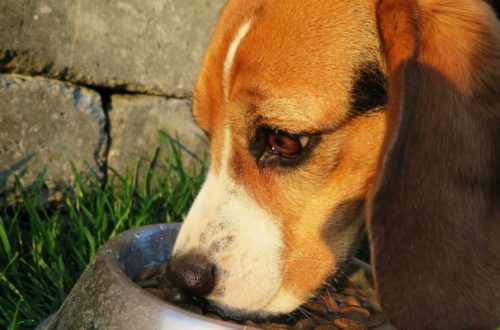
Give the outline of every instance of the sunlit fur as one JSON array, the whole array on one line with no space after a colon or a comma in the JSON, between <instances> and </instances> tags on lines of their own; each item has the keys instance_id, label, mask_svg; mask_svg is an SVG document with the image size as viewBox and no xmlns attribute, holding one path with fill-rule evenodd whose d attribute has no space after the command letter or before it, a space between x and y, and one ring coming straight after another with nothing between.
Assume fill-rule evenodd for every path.
<instances>
[{"instance_id":1,"label":"sunlit fur","mask_svg":"<svg viewBox=\"0 0 500 330\"><path fill-rule=\"evenodd\" d=\"M230 287L219 277L216 288L225 286L225 296L213 297L218 306L237 307L235 314L254 313L266 314L291 311L307 300L350 254L363 224L363 204L374 176L377 154L382 138L385 123L383 112L375 112L349 119L350 92L356 68L364 61L371 60L378 63L380 51L375 22L374 3L359 0L354 6L353 1L254 1L234 0L229 2L220 17L196 86L194 102L194 116L200 126L210 136L211 166L207 185L219 184L212 178L222 171L235 186L245 192L254 204L265 212L265 218L274 222L268 228L277 228L279 233L258 232L238 250L207 251L206 245L197 242L196 235L223 235L210 229L213 216L205 210L223 207L231 197L213 193L196 201L181 232L175 253L183 253L195 248L206 254L215 254L212 260L220 260L219 254L234 254L230 260L237 260L240 250L265 245L269 254L280 256L270 266L256 260L253 273L244 278L253 286ZM321 134L321 139L306 162L295 168L260 168L248 149L258 127L263 125L279 128L289 132ZM277 270L279 277L279 291L265 305L252 303L245 295L253 296ZM226 145L224 134L230 132L231 147L228 164L221 154ZM247 220L250 210L243 207L228 222L238 223L242 217ZM225 265L230 278L242 277L236 263ZM273 245L265 242L270 234L282 240ZM265 252L257 258L269 261ZM191 237L189 249L184 241Z\"/></svg>"},{"instance_id":2,"label":"sunlit fur","mask_svg":"<svg viewBox=\"0 0 500 330\"><path fill-rule=\"evenodd\" d=\"M223 272L216 275L215 291L207 297L231 316L254 315L260 316L289 312L310 298L331 274L335 274L349 255L364 223L365 203L374 194L375 203L371 203L369 228L372 240L377 285L390 320L406 326L413 315L426 315L425 295L417 299L418 291L412 291L420 304L406 304L399 296L413 280L430 293L440 292L441 305L432 307L435 317L455 303L467 308L467 299L454 299L441 290L429 291L438 282L429 275L426 282L418 282L419 275L441 261L430 258L437 244L411 251L412 235L405 222L427 206L423 201L438 205L431 211L441 212L451 205L461 223L442 217L449 226L438 225L441 235L426 231L428 241L448 242L471 261L480 260L466 245L473 229L464 218L462 188L436 196L429 179L414 183L410 165L433 164L433 158L422 158L416 163L408 156L408 168L396 167L399 172L383 171L387 154L402 135L398 135L402 109L423 103L425 107L414 110L419 114L428 109L437 114L446 112L448 103L441 101L451 88L460 90L450 99L461 109L474 109L484 101L486 131L480 126L469 128L466 116L454 118L466 137L469 132L486 143L467 149L470 153L486 151L480 167L499 165L498 156L493 156L493 138L498 136L498 104L498 23L483 1L467 0L376 1L372 0L230 0L221 15L205 58L195 89L193 114L197 122L210 138L211 163L208 178L181 231L174 253L181 254L195 250L208 256ZM320 136L307 159L298 166L260 166L251 148L259 127L277 128L292 134ZM374 63L389 79L389 116L380 107L354 114L351 108L356 74L366 63ZM408 58L417 59L433 71L421 81L435 84L431 92L411 77L402 82L395 68ZM415 185L391 197L408 196L395 205L382 188L387 184L402 188L407 181ZM230 232L237 245L212 250L206 242L218 241ZM498 233L498 205L485 220L491 230L484 237ZM498 289L498 254L490 253L493 263L486 269ZM483 198L477 206L500 195L485 189L473 198ZM451 268L450 278L462 273L449 258L447 267L439 268L444 275ZM449 163L461 149L441 145ZM392 227L386 228L384 209L396 210ZM424 166L421 176L433 173L446 176L446 171ZM486 297L484 305L496 297L482 288L476 298ZM497 320L481 304L479 318ZM411 122L424 129L412 132L418 141L428 122ZM427 181L418 198L412 199L413 188ZM498 240L487 239L489 251L498 251ZM441 143L437 135L425 146L430 150ZM485 187L497 180L488 167ZM459 196L454 203L434 203L448 196ZM404 260L395 271L390 265L393 259ZM467 51L477 48L484 52L472 58ZM445 137L449 127L437 116ZM468 99L468 91L476 94L466 106L461 103ZM410 258L402 258L398 252L404 248ZM400 270L404 270L405 282L398 278ZM471 270L470 279L482 279ZM455 235L443 235L449 227ZM414 94L416 99L399 99ZM404 173L403 181L393 179ZM415 268L422 259L424 268ZM405 209L405 217L396 215ZM391 11L392 5L403 10ZM379 185L373 189L378 174ZM463 164L470 164L464 155ZM241 285L232 285L242 278Z\"/></svg>"}]
</instances>

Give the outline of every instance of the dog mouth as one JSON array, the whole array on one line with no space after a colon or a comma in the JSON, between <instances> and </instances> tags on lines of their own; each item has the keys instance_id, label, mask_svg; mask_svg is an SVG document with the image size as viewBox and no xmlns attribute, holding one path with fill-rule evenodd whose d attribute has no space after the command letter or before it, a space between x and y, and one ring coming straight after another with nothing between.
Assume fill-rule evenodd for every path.
<instances>
[{"instance_id":1,"label":"dog mouth","mask_svg":"<svg viewBox=\"0 0 500 330\"><path fill-rule=\"evenodd\" d=\"M336 266L336 269L320 284L318 288L311 293L310 297L294 310L290 312L270 312L258 310L251 310L232 307L206 298L198 295L189 294L191 302L200 307L207 313L212 313L218 315L225 320L239 322L244 322L250 320L257 322L272 322L284 324L293 324L303 317L308 317L304 306L326 292L341 290L345 285L348 280L346 274L351 264L348 258Z\"/></svg>"},{"instance_id":2,"label":"dog mouth","mask_svg":"<svg viewBox=\"0 0 500 330\"><path fill-rule=\"evenodd\" d=\"M243 309L235 308L212 301L203 297L193 296L192 298L195 303L208 313L215 313L225 320L239 322L250 320L257 322L267 322L267 321L283 323L290 323L294 319L290 317L292 316L279 313L270 314L259 311L252 311ZM288 314L296 313L294 312Z\"/></svg>"},{"instance_id":3,"label":"dog mouth","mask_svg":"<svg viewBox=\"0 0 500 330\"><path fill-rule=\"evenodd\" d=\"M242 323L250 320L257 323L266 322L285 324L294 324L299 319L304 316L302 307L299 307L292 312L284 313L274 313L258 311L254 311L237 308L232 307L215 302L200 296L192 296L191 298L194 303L203 309L205 313L211 313L216 314L226 321L232 321Z\"/></svg>"}]
</instances>

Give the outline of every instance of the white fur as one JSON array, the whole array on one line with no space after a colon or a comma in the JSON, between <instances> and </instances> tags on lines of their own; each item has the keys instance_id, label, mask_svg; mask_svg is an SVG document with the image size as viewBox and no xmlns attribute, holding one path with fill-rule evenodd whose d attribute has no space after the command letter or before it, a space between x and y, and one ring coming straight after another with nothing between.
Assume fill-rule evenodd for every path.
<instances>
[{"instance_id":1,"label":"white fur","mask_svg":"<svg viewBox=\"0 0 500 330\"><path fill-rule=\"evenodd\" d=\"M233 310L268 313L290 311L300 304L299 300L282 288L282 252L284 247L282 233L279 227L279 222L256 203L243 186L236 184L232 178L230 165L232 149L231 130L225 126L224 144L220 154L220 167L217 171L212 164L204 184L185 220L174 247L174 255L180 255L194 251L205 254L217 267L216 284L215 289L207 298L219 305ZM251 28L251 20L247 20L238 30L228 49L223 68L223 84L225 101L228 102L232 67L239 46Z\"/></svg>"},{"instance_id":2,"label":"white fur","mask_svg":"<svg viewBox=\"0 0 500 330\"><path fill-rule=\"evenodd\" d=\"M242 186L236 184L230 175L231 143L231 130L226 128L223 148L221 152L221 168L217 171L211 166L208 176L187 217L175 245L174 254L179 255L195 250L208 256L217 268L216 288L207 298L222 306L226 306L244 311L268 311L267 307L281 290L282 276L282 257L283 239L276 220L256 203ZM215 252L212 248L214 245L223 246Z\"/></svg>"},{"instance_id":3,"label":"white fur","mask_svg":"<svg viewBox=\"0 0 500 330\"><path fill-rule=\"evenodd\" d=\"M223 83L224 97L227 102L229 95L229 90L230 86L229 86L231 74L232 69L237 50L240 44L249 31L251 24L251 20L247 20L239 29L233 40L230 45L224 62L223 69Z\"/></svg>"}]
</instances>

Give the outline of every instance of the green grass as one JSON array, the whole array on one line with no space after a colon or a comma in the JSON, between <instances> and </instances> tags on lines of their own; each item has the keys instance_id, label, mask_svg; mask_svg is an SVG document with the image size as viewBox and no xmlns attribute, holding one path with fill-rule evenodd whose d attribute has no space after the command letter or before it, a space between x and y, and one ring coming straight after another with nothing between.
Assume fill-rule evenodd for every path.
<instances>
[{"instance_id":1,"label":"green grass","mask_svg":"<svg viewBox=\"0 0 500 330\"><path fill-rule=\"evenodd\" d=\"M57 206L44 206L38 199L43 183L39 182L28 190L17 180L13 192L19 196L22 202L15 206L0 206L0 329L16 329L33 328L42 320L58 308L86 266L105 242L124 230L154 223L180 221L186 213L203 180L206 162L202 161L190 171L183 168L180 149L174 141L162 135L166 151L165 161L159 162L155 158L146 170L146 179L140 180L138 166L132 174L122 177L114 171L104 186L94 177L84 181L79 173L74 172L76 180L76 193ZM159 175L152 170L156 163L162 163L164 170Z\"/></svg>"}]
</instances>

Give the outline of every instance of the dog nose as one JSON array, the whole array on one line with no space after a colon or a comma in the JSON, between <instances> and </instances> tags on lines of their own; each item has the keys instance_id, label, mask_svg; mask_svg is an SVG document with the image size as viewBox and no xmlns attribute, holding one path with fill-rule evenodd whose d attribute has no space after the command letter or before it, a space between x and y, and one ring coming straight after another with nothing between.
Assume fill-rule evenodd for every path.
<instances>
[{"instance_id":1,"label":"dog nose","mask_svg":"<svg viewBox=\"0 0 500 330\"><path fill-rule=\"evenodd\" d=\"M171 283L179 288L187 291L193 294L200 295L206 295L213 291L215 284L215 265L209 262L207 257L200 254L189 254L172 258L167 267L166 274Z\"/></svg>"}]
</instances>

